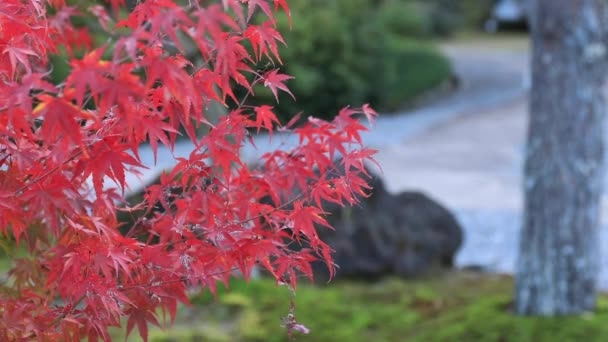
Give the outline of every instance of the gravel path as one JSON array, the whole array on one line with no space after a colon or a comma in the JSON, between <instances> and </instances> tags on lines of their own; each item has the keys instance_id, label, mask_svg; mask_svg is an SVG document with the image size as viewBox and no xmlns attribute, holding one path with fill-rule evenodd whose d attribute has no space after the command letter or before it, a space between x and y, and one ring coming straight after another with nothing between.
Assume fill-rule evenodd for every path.
<instances>
[{"instance_id":1,"label":"gravel path","mask_svg":"<svg viewBox=\"0 0 608 342\"><path fill-rule=\"evenodd\" d=\"M471 96L457 97L470 105L469 110L453 112L447 117L403 138L399 143L382 146L379 159L384 171L384 178L390 191L417 190L425 192L452 210L465 230L465 241L455 261L458 266L479 266L495 272L510 273L514 271L518 243L522 220L522 203L523 197L521 189L523 155L527 122L528 55L526 49L515 52L495 50L488 55L479 54L484 62L466 57L467 53L478 53L473 49L468 51L455 47L448 51L456 63L461 63L459 70L478 74L471 81L480 83L470 86ZM601 241L603 246L599 284L601 289L608 290L608 196L604 195L603 201ZM484 92L508 94L512 95L494 99L488 106L476 101L476 95ZM501 80L493 79L491 69L499 70Z\"/></svg>"},{"instance_id":2,"label":"gravel path","mask_svg":"<svg viewBox=\"0 0 608 342\"><path fill-rule=\"evenodd\" d=\"M514 269L521 221L522 196L521 189L521 170L527 120L526 53L521 51L515 59L506 52L494 51L485 63L467 57L476 51L451 50L451 56L456 61L461 61L460 71L479 75L470 81L479 83L470 86L470 94L455 99L470 106L464 110L452 111L449 116L402 138L399 142L381 146L378 159L383 168L383 177L389 191L418 190L426 193L453 211L465 230L465 241L455 260L458 266L481 266L486 269L497 272L512 273ZM479 103L475 94L483 93L510 94L489 103ZM493 79L486 76L494 70L503 70L506 77Z\"/></svg>"}]
</instances>

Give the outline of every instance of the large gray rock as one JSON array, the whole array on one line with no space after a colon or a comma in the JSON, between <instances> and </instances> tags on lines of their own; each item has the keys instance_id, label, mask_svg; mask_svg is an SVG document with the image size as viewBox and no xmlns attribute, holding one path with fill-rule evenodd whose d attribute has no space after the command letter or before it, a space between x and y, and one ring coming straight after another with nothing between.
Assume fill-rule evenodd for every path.
<instances>
[{"instance_id":1,"label":"large gray rock","mask_svg":"<svg viewBox=\"0 0 608 342\"><path fill-rule=\"evenodd\" d=\"M442 206L424 194L417 192L405 192L395 195L388 193L380 179L376 177L372 180L373 193L368 199L362 199L358 206L343 208L333 206L326 208L331 214L328 219L336 231L320 228L319 233L322 239L334 249L334 261L338 266L336 277L376 277L390 274L406 277L419 276L431 270L451 267L455 255L463 240L463 230L452 214ZM315 267L316 278L327 278L327 267L318 263Z\"/></svg>"}]
</instances>

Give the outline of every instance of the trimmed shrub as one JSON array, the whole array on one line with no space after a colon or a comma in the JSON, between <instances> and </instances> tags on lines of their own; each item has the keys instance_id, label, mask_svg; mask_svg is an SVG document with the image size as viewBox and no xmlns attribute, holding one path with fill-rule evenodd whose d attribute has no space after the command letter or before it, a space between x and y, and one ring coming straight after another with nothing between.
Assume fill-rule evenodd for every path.
<instances>
[{"instance_id":1,"label":"trimmed shrub","mask_svg":"<svg viewBox=\"0 0 608 342\"><path fill-rule=\"evenodd\" d=\"M385 68L384 75L384 88L377 92L378 99L376 101L384 108L388 110L394 110L441 84L451 73L451 67L448 60L444 57L434 48L426 44L422 44L416 41L407 40L400 43L397 47L398 53L394 55L395 60L391 63L387 63L386 67L390 67L395 69Z\"/></svg>"},{"instance_id":2,"label":"trimmed shrub","mask_svg":"<svg viewBox=\"0 0 608 342\"><path fill-rule=\"evenodd\" d=\"M457 1L451 0L416 0L426 14L430 22L431 30L434 35L447 37L460 30L478 30L482 28L484 23L489 17L493 6L495 2L494 0L461 0Z\"/></svg>"},{"instance_id":3,"label":"trimmed shrub","mask_svg":"<svg viewBox=\"0 0 608 342\"><path fill-rule=\"evenodd\" d=\"M294 76L295 80L287 83L297 100L280 91L279 103L275 105L277 114L284 123L299 112L329 119L347 104L354 106L369 103L377 110L392 111L442 83L450 74L449 62L431 45L420 42L435 35L428 5L416 0L308 0L289 2L294 23L292 28L283 12L277 18L278 30L283 33L288 46L279 48L284 64L282 72ZM65 54L61 53L50 58L53 69L51 76L53 82L57 84L64 80L70 69L66 62ZM255 89L256 97L249 97L249 104L274 104L273 94L266 88L258 85ZM107 37L94 35L96 41L103 43ZM88 21L78 17L79 25L87 25ZM197 59L198 55L194 53L190 58ZM269 69L277 66L268 65ZM244 95L244 90L238 96Z\"/></svg>"},{"instance_id":4,"label":"trimmed shrub","mask_svg":"<svg viewBox=\"0 0 608 342\"><path fill-rule=\"evenodd\" d=\"M425 12L417 2L398 0L309 0L292 3L293 26L291 30L286 16L279 16L277 23L288 45L280 50L284 63L282 72L294 76L295 81L287 83L296 97L295 102L288 94L282 94L276 107L278 115L284 122L300 111L308 115L330 118L346 104L356 106L368 102L378 110L391 111L442 83L450 74L449 62L433 46L419 42L433 34L429 19L420 15ZM256 96L250 100L256 104L271 101L272 94L262 86L255 88Z\"/></svg>"}]
</instances>

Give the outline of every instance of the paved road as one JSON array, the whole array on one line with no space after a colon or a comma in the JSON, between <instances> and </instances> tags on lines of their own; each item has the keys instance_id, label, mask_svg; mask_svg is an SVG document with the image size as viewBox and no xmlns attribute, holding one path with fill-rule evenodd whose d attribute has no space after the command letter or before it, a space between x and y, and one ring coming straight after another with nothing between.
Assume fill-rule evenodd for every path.
<instances>
[{"instance_id":1,"label":"paved road","mask_svg":"<svg viewBox=\"0 0 608 342\"><path fill-rule=\"evenodd\" d=\"M465 231L466 237L464 245L456 259L459 266L480 265L495 271L512 273L514 266L521 217L522 196L520 188L522 155L526 126L527 91L529 86L528 52L527 48L495 47L475 45L457 44L443 47L453 63L454 68L461 81L461 87L455 94L426 108L410 113L401 114L385 128L379 127L382 132L391 127L405 127L398 141L384 142L368 139L381 149L378 159L383 168L383 177L390 191L417 190L425 192L455 212Z\"/></svg>"},{"instance_id":2,"label":"paved road","mask_svg":"<svg viewBox=\"0 0 608 342\"><path fill-rule=\"evenodd\" d=\"M365 137L367 142L381 149L380 157L389 188L394 191L405 189L422 189L438 196L450 206L459 207L476 206L488 202L482 198L462 195L464 189L477 189L477 195L494 198L497 191L503 194L519 181L515 175L519 167L519 158L524 136L526 122L524 101L528 87L528 50L496 49L465 45L451 45L443 48L452 60L455 71L461 82L460 89L447 98L417 111L400 114L380 120L375 130ZM499 206L518 207L517 194L510 193L508 198L502 198Z\"/></svg>"}]
</instances>

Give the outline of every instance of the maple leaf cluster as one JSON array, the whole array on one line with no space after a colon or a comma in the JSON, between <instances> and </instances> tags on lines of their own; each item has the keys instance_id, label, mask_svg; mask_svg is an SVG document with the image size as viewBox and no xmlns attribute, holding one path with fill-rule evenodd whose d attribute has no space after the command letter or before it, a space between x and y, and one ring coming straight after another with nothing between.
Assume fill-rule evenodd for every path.
<instances>
[{"instance_id":1,"label":"maple leaf cluster","mask_svg":"<svg viewBox=\"0 0 608 342\"><path fill-rule=\"evenodd\" d=\"M314 119L296 127L293 123L278 129L298 135L298 146L261 155L258 168L244 164L239 150L252 139L250 132L273 131L279 125L272 106L249 107L243 104L212 125L207 119L211 101L245 103L234 96L234 87L243 87L253 96L252 85L261 83L275 93L286 90L288 77L275 69L260 73L255 67L261 58L280 63L276 45L284 43L280 33L275 30L273 15L290 9L285 0L191 0L179 6L174 0L142 0L126 15L124 0L111 0L88 8L67 5L64 0L1 0L0 5L0 230L1 238L27 247L29 256L16 260L8 281L0 286L0 341L36 339L42 341L110 340L107 329L125 320L129 333L135 326L146 341L149 324L159 325L159 309L174 319L178 303L188 303L188 289L215 289L219 281L227 285L230 277L238 274L248 279L255 266L266 270L279 281L295 289L299 275L312 276L311 261L322 259L333 272L330 248L318 237L316 229L326 225L322 203L353 204L368 191L364 164L375 152L362 146L360 133L366 129L357 119L364 115L371 119L377 114L368 107L342 110L332 123ZM155 154L161 145L173 150L179 132L184 132L194 147L186 158L177 158L173 170L161 176L160 183L146 187L143 202L125 207L125 175L153 165L143 165L138 149L148 143ZM61 84L50 84L48 55L62 50L68 55L71 72ZM72 26L73 17L93 14L109 38L107 44L96 47L87 29ZM147 213L127 228L117 219L118 211ZM185 41L197 47L200 57L196 62L185 58ZM303 331L290 312L288 327ZM209 126L209 133L200 138L195 134L200 126ZM251 24L256 11L266 18L261 24ZM291 244L304 244L309 247L297 250Z\"/></svg>"}]
</instances>

